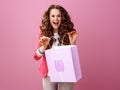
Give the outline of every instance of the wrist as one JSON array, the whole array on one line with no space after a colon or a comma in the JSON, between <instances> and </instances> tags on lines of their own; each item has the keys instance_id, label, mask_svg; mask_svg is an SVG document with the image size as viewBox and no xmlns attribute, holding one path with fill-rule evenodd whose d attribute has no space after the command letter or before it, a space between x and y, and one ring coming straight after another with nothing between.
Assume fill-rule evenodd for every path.
<instances>
[{"instance_id":1,"label":"wrist","mask_svg":"<svg viewBox=\"0 0 120 90\"><path fill-rule=\"evenodd\" d=\"M40 55L44 54L44 51L41 51L40 47L38 50L39 54L42 54Z\"/></svg>"},{"instance_id":2,"label":"wrist","mask_svg":"<svg viewBox=\"0 0 120 90\"><path fill-rule=\"evenodd\" d=\"M36 53L38 56L42 56L44 54L44 50L43 52L41 48L38 48L36 52Z\"/></svg>"},{"instance_id":3,"label":"wrist","mask_svg":"<svg viewBox=\"0 0 120 90\"><path fill-rule=\"evenodd\" d=\"M47 47L42 46L39 48L41 52L44 52L46 48Z\"/></svg>"},{"instance_id":4,"label":"wrist","mask_svg":"<svg viewBox=\"0 0 120 90\"><path fill-rule=\"evenodd\" d=\"M74 42L69 43L72 45L73 45L77 44Z\"/></svg>"}]
</instances>

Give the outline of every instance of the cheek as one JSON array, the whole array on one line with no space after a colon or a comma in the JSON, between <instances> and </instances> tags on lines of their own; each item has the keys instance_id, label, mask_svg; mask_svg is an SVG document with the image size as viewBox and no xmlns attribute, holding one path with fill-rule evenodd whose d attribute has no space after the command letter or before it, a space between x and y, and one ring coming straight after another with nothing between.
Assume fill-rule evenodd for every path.
<instances>
[{"instance_id":1,"label":"cheek","mask_svg":"<svg viewBox=\"0 0 120 90\"><path fill-rule=\"evenodd\" d=\"M54 18L51 16L49 16L49 19L52 20Z\"/></svg>"},{"instance_id":2,"label":"cheek","mask_svg":"<svg viewBox=\"0 0 120 90\"><path fill-rule=\"evenodd\" d=\"M51 17L50 20L51 24L53 20Z\"/></svg>"},{"instance_id":3,"label":"cheek","mask_svg":"<svg viewBox=\"0 0 120 90\"><path fill-rule=\"evenodd\" d=\"M60 17L59 19L60 23L62 19Z\"/></svg>"}]
</instances>

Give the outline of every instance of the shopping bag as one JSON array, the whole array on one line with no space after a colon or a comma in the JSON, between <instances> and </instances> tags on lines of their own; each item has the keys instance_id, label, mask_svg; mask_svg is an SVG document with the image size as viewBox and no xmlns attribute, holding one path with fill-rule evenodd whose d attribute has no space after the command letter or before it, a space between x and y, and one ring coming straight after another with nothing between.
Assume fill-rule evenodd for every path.
<instances>
[{"instance_id":1,"label":"shopping bag","mask_svg":"<svg viewBox=\"0 0 120 90\"><path fill-rule=\"evenodd\" d=\"M80 61L78 52L77 45L68 45L64 46L57 46L52 48L45 51L45 54L47 62L49 74L51 82L75 82L79 81L82 77L81 69L80 65Z\"/></svg>"}]
</instances>

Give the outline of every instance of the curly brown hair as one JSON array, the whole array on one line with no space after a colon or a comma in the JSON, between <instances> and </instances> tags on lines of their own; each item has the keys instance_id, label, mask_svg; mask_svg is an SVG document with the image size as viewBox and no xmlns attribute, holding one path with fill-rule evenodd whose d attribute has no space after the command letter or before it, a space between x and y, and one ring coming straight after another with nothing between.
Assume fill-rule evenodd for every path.
<instances>
[{"instance_id":1,"label":"curly brown hair","mask_svg":"<svg viewBox=\"0 0 120 90\"><path fill-rule=\"evenodd\" d=\"M62 17L61 23L59 27L58 33L60 37L59 40L61 46L61 44L65 45L69 45L70 43L69 38L67 33L72 31L76 29L73 28L74 26L73 22L72 22L70 17L68 13L62 6L58 5L50 5L50 6L46 12L44 13L42 21L42 26L41 24L40 29L42 32L42 36L52 37L54 34L53 28L51 24L50 23L50 17L49 19L50 12L52 9L56 9L60 10L61 14L61 19ZM47 47L50 48L51 47L53 43L53 39L50 40L50 45ZM63 40L63 44L62 42Z\"/></svg>"}]
</instances>

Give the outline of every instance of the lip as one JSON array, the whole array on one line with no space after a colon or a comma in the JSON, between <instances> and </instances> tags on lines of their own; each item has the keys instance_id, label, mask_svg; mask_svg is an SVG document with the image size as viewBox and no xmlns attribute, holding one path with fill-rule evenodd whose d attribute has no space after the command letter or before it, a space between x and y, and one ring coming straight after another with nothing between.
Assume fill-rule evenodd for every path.
<instances>
[{"instance_id":1,"label":"lip","mask_svg":"<svg viewBox=\"0 0 120 90\"><path fill-rule=\"evenodd\" d=\"M53 25L58 26L59 24L59 22L53 22Z\"/></svg>"}]
</instances>

